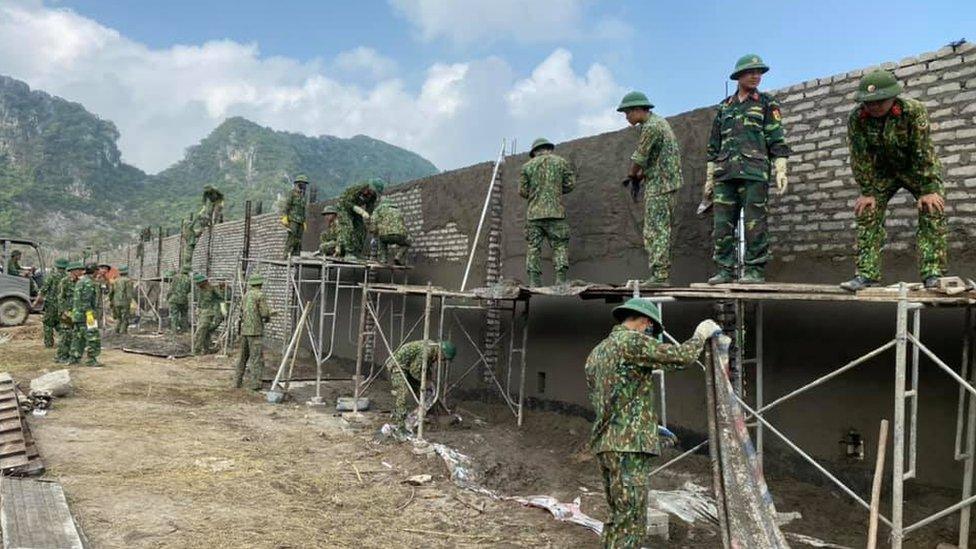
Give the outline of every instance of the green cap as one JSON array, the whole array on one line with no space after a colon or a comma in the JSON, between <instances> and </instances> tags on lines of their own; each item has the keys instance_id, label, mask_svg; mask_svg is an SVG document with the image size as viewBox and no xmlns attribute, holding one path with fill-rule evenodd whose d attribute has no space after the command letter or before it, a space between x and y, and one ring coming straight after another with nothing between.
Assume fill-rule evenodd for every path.
<instances>
[{"instance_id":1,"label":"green cap","mask_svg":"<svg viewBox=\"0 0 976 549\"><path fill-rule=\"evenodd\" d=\"M192 266L190 265L183 265L181 268L181 272L184 274L189 274L192 270Z\"/></svg>"},{"instance_id":2,"label":"green cap","mask_svg":"<svg viewBox=\"0 0 976 549\"><path fill-rule=\"evenodd\" d=\"M333 206L329 205L324 207L323 208L321 214L324 215L338 215L338 210Z\"/></svg>"},{"instance_id":3,"label":"green cap","mask_svg":"<svg viewBox=\"0 0 976 549\"><path fill-rule=\"evenodd\" d=\"M901 85L893 74L886 70L879 69L871 72L861 78L858 89L855 93L855 100L861 102L878 101L896 97L903 89Z\"/></svg>"},{"instance_id":4,"label":"green cap","mask_svg":"<svg viewBox=\"0 0 976 549\"><path fill-rule=\"evenodd\" d=\"M260 275L256 274L252 275L248 278L248 285L253 286L261 286L264 282L264 278Z\"/></svg>"},{"instance_id":5,"label":"green cap","mask_svg":"<svg viewBox=\"0 0 976 549\"><path fill-rule=\"evenodd\" d=\"M120 274L128 274L129 270L128 266L122 265L118 270Z\"/></svg>"},{"instance_id":6,"label":"green cap","mask_svg":"<svg viewBox=\"0 0 976 549\"><path fill-rule=\"evenodd\" d=\"M457 350L455 345L450 341L444 341L440 342L441 356L446 360L453 360L457 354Z\"/></svg>"},{"instance_id":7,"label":"green cap","mask_svg":"<svg viewBox=\"0 0 976 549\"><path fill-rule=\"evenodd\" d=\"M22 253L20 250L14 250L11 252L11 256L21 257Z\"/></svg>"},{"instance_id":8,"label":"green cap","mask_svg":"<svg viewBox=\"0 0 976 549\"><path fill-rule=\"evenodd\" d=\"M628 109L638 107L644 107L650 109L654 107L645 94L638 91L633 91L626 94L622 99L616 110L619 112L624 112Z\"/></svg>"},{"instance_id":9,"label":"green cap","mask_svg":"<svg viewBox=\"0 0 976 549\"><path fill-rule=\"evenodd\" d=\"M547 148L552 151L555 147L550 141L543 137L541 137L533 141L529 154L530 157L534 157L537 149L543 148Z\"/></svg>"},{"instance_id":10,"label":"green cap","mask_svg":"<svg viewBox=\"0 0 976 549\"><path fill-rule=\"evenodd\" d=\"M651 319L660 327L662 323L660 311L656 304L640 298L631 298L623 304L614 308L612 312L615 319L619 322L624 320L633 313L645 316Z\"/></svg>"},{"instance_id":11,"label":"green cap","mask_svg":"<svg viewBox=\"0 0 976 549\"><path fill-rule=\"evenodd\" d=\"M381 179L377 178L373 178L367 181L370 188L372 188L377 194L381 194L385 188L385 184Z\"/></svg>"},{"instance_id":12,"label":"green cap","mask_svg":"<svg viewBox=\"0 0 976 549\"><path fill-rule=\"evenodd\" d=\"M761 70L762 73L768 72L769 68L757 54L748 54L739 58L730 77L731 80L737 80L741 73L748 70L757 69Z\"/></svg>"},{"instance_id":13,"label":"green cap","mask_svg":"<svg viewBox=\"0 0 976 549\"><path fill-rule=\"evenodd\" d=\"M208 279L206 276L200 273L198 273L193 276L193 281L195 284L199 284L207 281Z\"/></svg>"},{"instance_id":14,"label":"green cap","mask_svg":"<svg viewBox=\"0 0 976 549\"><path fill-rule=\"evenodd\" d=\"M307 176L303 174L298 174L294 179L294 183L301 183L308 184L308 180Z\"/></svg>"},{"instance_id":15,"label":"green cap","mask_svg":"<svg viewBox=\"0 0 976 549\"><path fill-rule=\"evenodd\" d=\"M86 265L81 261L74 261L67 264L65 268L69 271L80 270L84 270Z\"/></svg>"},{"instance_id":16,"label":"green cap","mask_svg":"<svg viewBox=\"0 0 976 549\"><path fill-rule=\"evenodd\" d=\"M57 268L61 269L65 269L69 263L67 259L61 258L55 259L54 266Z\"/></svg>"}]
</instances>

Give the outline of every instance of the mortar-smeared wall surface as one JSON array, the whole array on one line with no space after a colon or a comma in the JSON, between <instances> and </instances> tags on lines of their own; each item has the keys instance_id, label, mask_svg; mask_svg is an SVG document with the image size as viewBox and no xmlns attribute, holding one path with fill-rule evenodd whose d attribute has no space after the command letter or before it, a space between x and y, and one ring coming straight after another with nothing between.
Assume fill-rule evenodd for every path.
<instances>
[{"instance_id":1,"label":"mortar-smeared wall surface","mask_svg":"<svg viewBox=\"0 0 976 549\"><path fill-rule=\"evenodd\" d=\"M782 104L788 141L792 147L789 193L769 199L773 257L767 273L770 281L836 283L852 276L854 244L852 206L858 191L850 171L846 145L846 116L854 107L852 93L865 69L809 81L773 92ZM577 168L578 188L565 198L571 231L569 278L619 283L649 275L641 242L642 209L621 185L638 132L630 128L559 144L556 150ZM925 102L931 117L933 138L944 167L950 230L950 271L971 277L976 265L972 243L976 229L976 47L966 44L886 64L906 84L906 94ZM893 337L895 308L890 305L776 303L765 306L765 390L767 402L837 367ZM390 188L386 196L402 205L414 243L409 281L458 289L491 177L492 163L487 162ZM893 397L893 356L888 353L772 411L768 417L803 448L838 467L862 467L842 461L839 441L852 427L865 437L865 448L873 448L879 419L891 418ZM611 329L610 304L567 298L537 297L532 300L526 383L529 398L587 406L583 365L590 350ZM705 147L715 109L708 107L668 118L680 142L684 181L675 215L673 283L701 282L711 274L711 219L694 215L704 178ZM947 485L959 482L961 468L952 460L957 391L949 379L924 360L920 374L919 451L919 481ZM501 240L504 277L524 281L524 202L517 194L517 173L527 154L508 156L502 168L504 214ZM891 202L884 270L886 281L916 280L914 201L904 192ZM705 431L703 379L699 368L667 375L668 422L698 432ZM238 221L215 226L212 246L202 238L194 256L194 269L223 278L233 277L243 242L243 225ZM959 362L962 311L924 311L922 337L951 365ZM335 357L354 359L359 298L349 293L338 298ZM278 258L285 234L273 213L252 219L251 257ZM664 306L666 326L679 340L688 337L698 321L714 314L710 303L683 302ZM266 289L277 308L288 304L282 268L265 273L272 279ZM317 247L321 204L312 204L303 249ZM288 335L290 313L278 316L268 337L280 346ZM164 238L163 269L177 265L179 237ZM464 369L478 358L456 329L451 336L463 344L455 367ZM485 236L483 232L470 277L479 284L484 280ZM142 273L156 275L156 243L147 242ZM463 317L475 341L480 341L477 317ZM408 327L416 318L419 299L409 299ZM484 387L478 376L469 376L468 387ZM745 387L751 399L755 388L751 373ZM133 257L134 244L115 255ZM382 343L377 343L377 362L385 357ZM545 279L552 280L551 265L546 264ZM778 447L767 435L767 447Z\"/></svg>"}]
</instances>

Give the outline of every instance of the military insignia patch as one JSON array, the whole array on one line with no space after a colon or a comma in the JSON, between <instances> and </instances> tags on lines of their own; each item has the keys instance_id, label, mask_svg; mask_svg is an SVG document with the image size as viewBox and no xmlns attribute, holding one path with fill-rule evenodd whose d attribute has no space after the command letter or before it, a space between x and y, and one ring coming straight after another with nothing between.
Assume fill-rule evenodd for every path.
<instances>
[{"instance_id":1,"label":"military insignia patch","mask_svg":"<svg viewBox=\"0 0 976 549\"><path fill-rule=\"evenodd\" d=\"M867 86L867 90L870 94L870 92L874 92L876 90L876 86L874 84L870 84Z\"/></svg>"},{"instance_id":2,"label":"military insignia patch","mask_svg":"<svg viewBox=\"0 0 976 549\"><path fill-rule=\"evenodd\" d=\"M758 63L759 61L758 57L754 57L751 62L754 63Z\"/></svg>"},{"instance_id":3,"label":"military insignia patch","mask_svg":"<svg viewBox=\"0 0 976 549\"><path fill-rule=\"evenodd\" d=\"M781 112L779 108L778 107L772 109L772 116L777 122L781 121Z\"/></svg>"}]
</instances>

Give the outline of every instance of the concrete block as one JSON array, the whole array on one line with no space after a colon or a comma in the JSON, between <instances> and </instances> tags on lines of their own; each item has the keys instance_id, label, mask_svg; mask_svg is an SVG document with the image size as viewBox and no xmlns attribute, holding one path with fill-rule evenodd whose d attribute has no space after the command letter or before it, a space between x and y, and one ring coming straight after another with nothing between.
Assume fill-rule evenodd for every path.
<instances>
[{"instance_id":1,"label":"concrete block","mask_svg":"<svg viewBox=\"0 0 976 549\"><path fill-rule=\"evenodd\" d=\"M647 512L647 535L665 540L669 540L669 518L668 514L657 509L648 507Z\"/></svg>"}]
</instances>

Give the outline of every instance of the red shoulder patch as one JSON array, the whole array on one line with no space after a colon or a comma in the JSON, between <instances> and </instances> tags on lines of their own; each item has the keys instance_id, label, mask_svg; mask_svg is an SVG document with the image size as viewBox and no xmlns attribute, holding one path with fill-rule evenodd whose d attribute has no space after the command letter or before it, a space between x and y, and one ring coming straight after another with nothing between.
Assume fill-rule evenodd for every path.
<instances>
[{"instance_id":1,"label":"red shoulder patch","mask_svg":"<svg viewBox=\"0 0 976 549\"><path fill-rule=\"evenodd\" d=\"M774 120L778 122L782 119L780 108L778 106L774 106L771 111L771 114Z\"/></svg>"},{"instance_id":2,"label":"red shoulder patch","mask_svg":"<svg viewBox=\"0 0 976 549\"><path fill-rule=\"evenodd\" d=\"M862 106L859 111L858 114L859 119L863 120L864 119L868 118L869 115L866 109Z\"/></svg>"},{"instance_id":3,"label":"red shoulder patch","mask_svg":"<svg viewBox=\"0 0 976 549\"><path fill-rule=\"evenodd\" d=\"M901 105L900 105L896 103L891 108L890 113L894 116L901 116L903 112Z\"/></svg>"}]
</instances>

